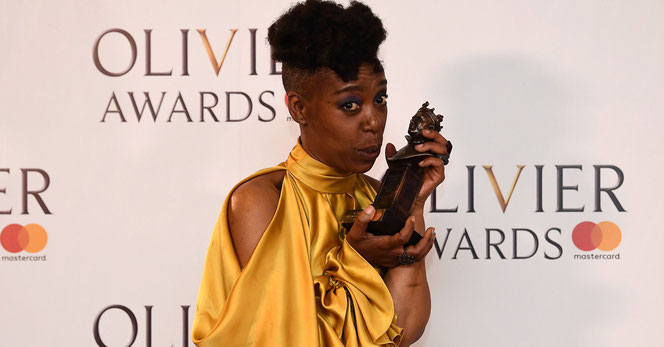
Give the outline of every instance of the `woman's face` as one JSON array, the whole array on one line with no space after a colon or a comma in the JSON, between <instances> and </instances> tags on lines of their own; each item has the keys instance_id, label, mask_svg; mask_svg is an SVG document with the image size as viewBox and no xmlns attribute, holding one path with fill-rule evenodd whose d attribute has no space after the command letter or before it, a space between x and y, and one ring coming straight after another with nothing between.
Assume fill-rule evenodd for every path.
<instances>
[{"instance_id":1,"label":"woman's face","mask_svg":"<svg viewBox=\"0 0 664 347\"><path fill-rule=\"evenodd\" d=\"M359 70L357 80L345 82L332 70L326 69L318 72L311 85L304 101L306 124L301 126L303 147L314 158L334 168L348 172L361 173L368 171L373 165L381 150L383 135L387 114L387 82L384 73L375 73L372 64L362 64Z\"/></svg>"}]
</instances>

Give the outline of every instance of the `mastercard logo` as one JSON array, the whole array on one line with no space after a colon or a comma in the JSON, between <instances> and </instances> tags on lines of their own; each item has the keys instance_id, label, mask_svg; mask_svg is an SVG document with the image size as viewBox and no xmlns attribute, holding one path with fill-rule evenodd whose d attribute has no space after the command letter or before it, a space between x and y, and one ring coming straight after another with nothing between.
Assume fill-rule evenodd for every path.
<instances>
[{"instance_id":1,"label":"mastercard logo","mask_svg":"<svg viewBox=\"0 0 664 347\"><path fill-rule=\"evenodd\" d=\"M24 250L25 252L34 253L41 251L46 245L48 238L47 234L44 228L37 224L30 224L23 226L19 224L10 224L4 228L0 234L0 243L5 250L12 253L16 253Z\"/></svg>"},{"instance_id":2,"label":"mastercard logo","mask_svg":"<svg viewBox=\"0 0 664 347\"><path fill-rule=\"evenodd\" d=\"M616 248L620 244L622 235L621 231L616 224L606 221L598 223L597 224L589 221L585 221L578 224L574 229L572 233L572 238L573 242L578 249L585 251L591 251L597 249L604 251L610 251Z\"/></svg>"}]
</instances>

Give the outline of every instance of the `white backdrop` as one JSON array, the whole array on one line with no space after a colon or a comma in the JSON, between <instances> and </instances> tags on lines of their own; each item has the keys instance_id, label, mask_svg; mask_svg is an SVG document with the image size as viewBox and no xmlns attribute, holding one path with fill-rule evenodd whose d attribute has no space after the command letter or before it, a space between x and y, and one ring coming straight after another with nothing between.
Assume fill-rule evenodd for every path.
<instances>
[{"instance_id":1,"label":"white backdrop","mask_svg":"<svg viewBox=\"0 0 664 347\"><path fill-rule=\"evenodd\" d=\"M428 212L427 223L437 228L438 240L427 259L433 309L426 333L416 346L661 346L664 279L659 254L664 238L656 218L662 213L661 158L664 100L664 5L656 1L611 2L601 1L473 1L366 1L382 19L389 33L380 53L389 82L390 110L385 139L401 146L408 120L425 99L445 116L443 134L456 145L444 182L437 192L437 210L458 207L457 212ZM291 4L287 1L103 1L0 1L0 226L38 224L46 230L49 242L38 253L0 251L0 346L96 346L95 333L107 346L125 346L137 332L133 346L183 346L183 333L189 339L204 257L211 232L227 192L240 178L284 160L299 134L295 122L288 121L280 75L273 75L265 38L268 25ZM100 72L93 60L96 39L111 28L125 30L136 44L136 64L123 76L111 77ZM621 243L611 251L582 251L573 244L572 231L582 221L615 223L623 233ZM97 53L102 66L113 72L125 71L132 59L131 45L125 36L115 32L103 36ZM490 166L506 199L520 164L524 166L504 213L484 166ZM155 121L146 110L139 122L128 93L132 93L140 110L146 91L157 107L163 91L163 103ZM599 170L601 188L620 186L612 191L624 212L603 192L600 211L595 211L596 164L615 167ZM217 77L197 28L204 29L218 60L236 29ZM148 76L146 65L146 30L151 30L151 72L172 72L170 76ZM561 173L563 190L563 209L583 208L583 212L557 212L558 169ZM486 229L501 229L506 240L499 246L506 260L493 247L487 259L487 232L495 244L501 232ZM187 31L187 75L183 75L182 29ZM369 174L378 178L386 168L382 156ZM201 94L207 106L212 104L218 123L207 110L201 123ZM252 28L255 32L255 76L252 71ZM540 176L542 212L536 212ZM114 111L113 94L126 122ZM95 322L100 312L114 304L127 309L110 308ZM605 255L620 259L578 259ZM468 212L471 186L474 212Z\"/></svg>"}]
</instances>

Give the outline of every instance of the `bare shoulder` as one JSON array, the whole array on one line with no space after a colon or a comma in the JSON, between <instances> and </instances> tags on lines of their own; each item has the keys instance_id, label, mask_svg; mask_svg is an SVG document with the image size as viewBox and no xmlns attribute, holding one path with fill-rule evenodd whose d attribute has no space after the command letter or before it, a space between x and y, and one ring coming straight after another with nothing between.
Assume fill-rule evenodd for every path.
<instances>
[{"instance_id":1,"label":"bare shoulder","mask_svg":"<svg viewBox=\"0 0 664 347\"><path fill-rule=\"evenodd\" d=\"M369 176L368 175L362 174L362 175L369 183L374 189L376 191L378 191L380 187L381 183L380 181Z\"/></svg>"},{"instance_id":2,"label":"bare shoulder","mask_svg":"<svg viewBox=\"0 0 664 347\"><path fill-rule=\"evenodd\" d=\"M280 170L255 177L243 183L234 190L229 198L228 215L228 221L233 244L241 267L245 266L259 241L273 217L278 205L282 182L285 174L285 170Z\"/></svg>"}]
</instances>

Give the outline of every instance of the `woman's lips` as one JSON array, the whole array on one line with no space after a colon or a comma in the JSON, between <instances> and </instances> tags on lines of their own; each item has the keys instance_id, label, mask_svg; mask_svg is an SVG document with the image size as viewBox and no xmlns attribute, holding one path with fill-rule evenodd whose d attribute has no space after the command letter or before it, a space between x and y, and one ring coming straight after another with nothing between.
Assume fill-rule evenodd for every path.
<instances>
[{"instance_id":1,"label":"woman's lips","mask_svg":"<svg viewBox=\"0 0 664 347\"><path fill-rule=\"evenodd\" d=\"M362 157L368 160L375 160L378 156L380 153L381 146L379 145L370 145L372 146L368 146L361 148L357 149L357 151L360 155Z\"/></svg>"}]
</instances>

